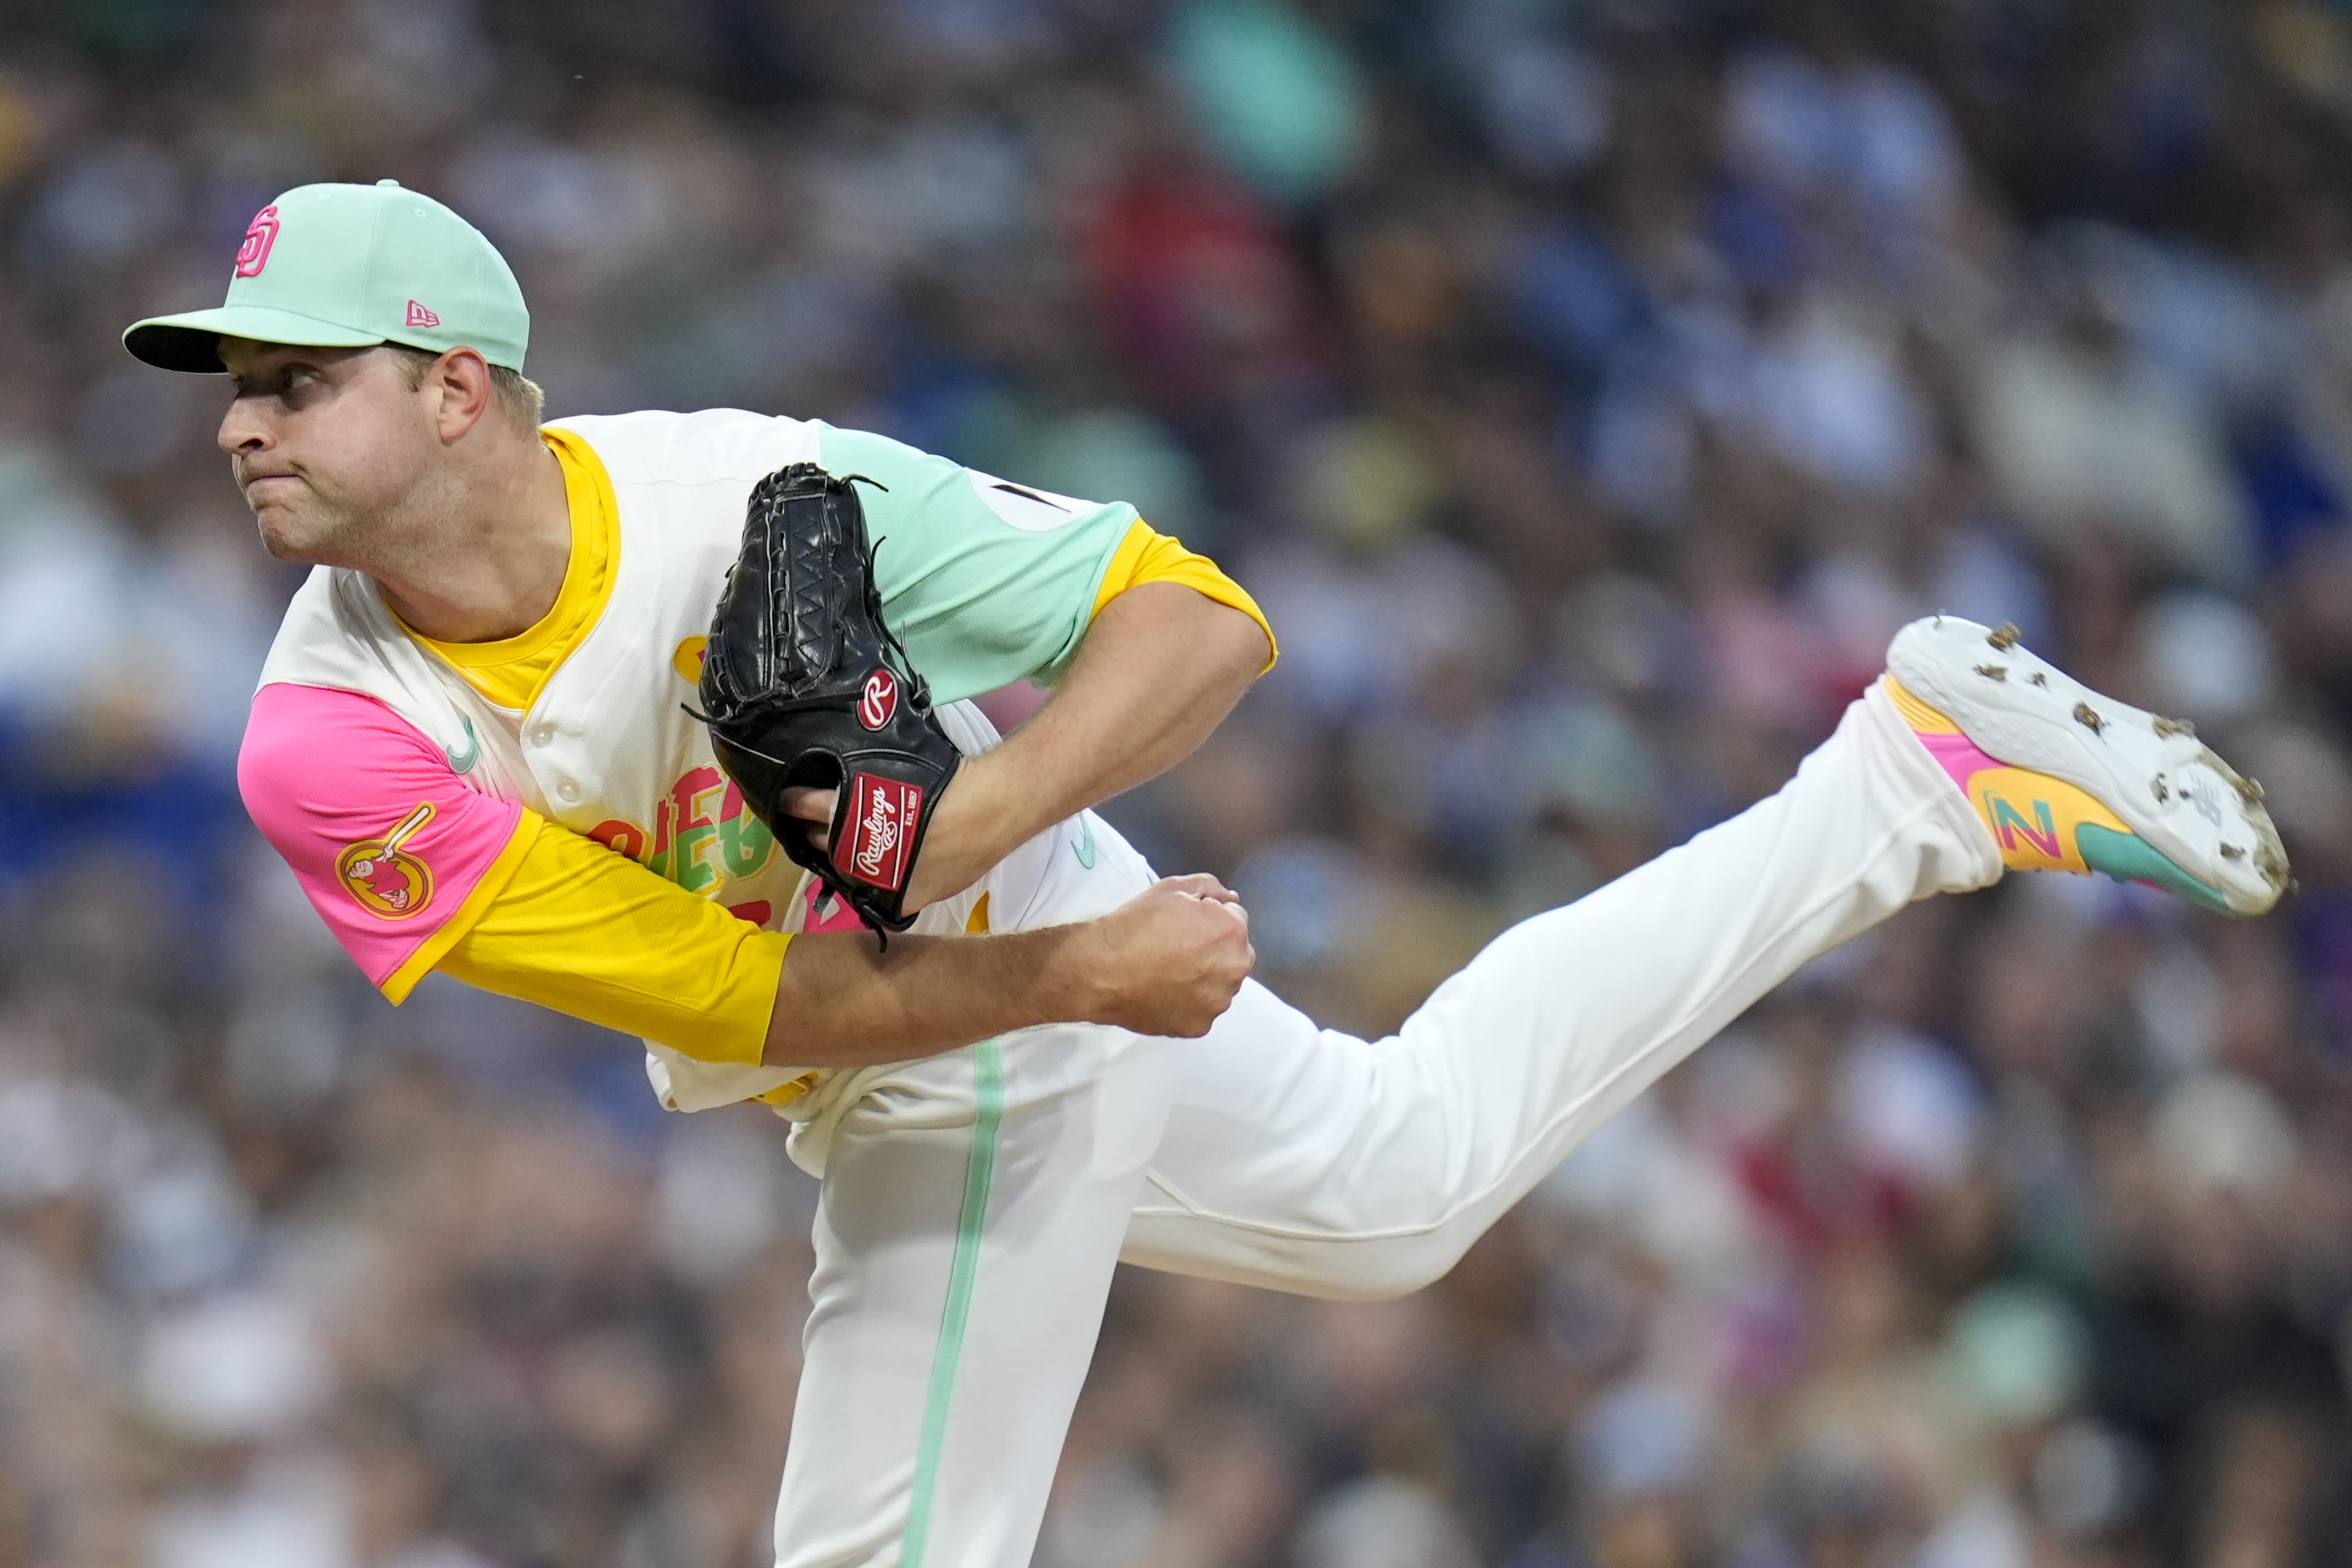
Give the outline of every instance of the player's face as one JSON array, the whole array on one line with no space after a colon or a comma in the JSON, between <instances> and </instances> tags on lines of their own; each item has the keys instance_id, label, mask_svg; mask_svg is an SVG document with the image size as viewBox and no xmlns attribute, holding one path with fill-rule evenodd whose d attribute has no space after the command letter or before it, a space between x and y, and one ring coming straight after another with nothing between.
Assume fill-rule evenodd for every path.
<instances>
[{"instance_id":1,"label":"player's face","mask_svg":"<svg viewBox=\"0 0 2352 1568\"><path fill-rule=\"evenodd\" d=\"M425 484L438 450L423 392L410 384L398 358L381 349L317 349L223 339L219 351L236 392L216 435L269 551L282 559L365 566L387 542L373 536L400 528L409 502Z\"/></svg>"}]
</instances>

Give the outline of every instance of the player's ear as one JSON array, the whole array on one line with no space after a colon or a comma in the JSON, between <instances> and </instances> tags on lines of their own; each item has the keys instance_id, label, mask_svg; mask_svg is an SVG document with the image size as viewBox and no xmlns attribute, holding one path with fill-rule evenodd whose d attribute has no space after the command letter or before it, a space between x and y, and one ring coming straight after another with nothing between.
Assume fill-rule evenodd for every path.
<instances>
[{"instance_id":1,"label":"player's ear","mask_svg":"<svg viewBox=\"0 0 2352 1568\"><path fill-rule=\"evenodd\" d=\"M444 351L434 363L425 378L424 387L438 396L434 416L439 436L446 443L457 441L476 426L488 411L495 393L489 365L476 350L462 347Z\"/></svg>"}]
</instances>

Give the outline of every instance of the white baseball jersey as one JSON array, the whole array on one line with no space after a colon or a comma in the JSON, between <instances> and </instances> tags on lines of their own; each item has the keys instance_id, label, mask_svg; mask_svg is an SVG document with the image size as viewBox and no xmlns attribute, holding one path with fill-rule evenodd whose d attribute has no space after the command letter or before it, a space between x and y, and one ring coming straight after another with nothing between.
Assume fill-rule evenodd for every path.
<instances>
[{"instance_id":1,"label":"white baseball jersey","mask_svg":"<svg viewBox=\"0 0 2352 1568\"><path fill-rule=\"evenodd\" d=\"M352 692L374 699L442 749L465 790L516 803L772 930L796 930L807 910L806 880L721 774L704 727L688 713L714 605L740 547L748 492L761 476L797 461L872 475L881 485L862 487L889 616L940 698L958 699L1033 673L1049 675L1074 653L1107 560L1137 520L1130 507L1089 504L1009 485L871 435L734 411L578 418L551 427L589 447L608 478L618 538L608 598L522 711L499 707L402 626L370 578L354 570L320 567L294 597L265 666L261 685ZM669 1044L648 1040L648 1071L665 1105L689 1111L768 1093L803 1077L798 1069L699 1061ZM1003 927L1036 889L1003 886L1022 862L1017 855L970 892L922 912L917 933L961 933L984 894ZM439 912L402 909L397 936L411 940L458 916L464 890L446 869L429 893ZM968 755L996 743L993 727L968 700L940 701L940 724ZM334 885L315 886L313 899L353 929L353 949L383 932L365 923ZM992 598L1029 605L1029 611L982 602L971 614L943 615L932 601ZM429 833L397 845L423 863Z\"/></svg>"}]
</instances>

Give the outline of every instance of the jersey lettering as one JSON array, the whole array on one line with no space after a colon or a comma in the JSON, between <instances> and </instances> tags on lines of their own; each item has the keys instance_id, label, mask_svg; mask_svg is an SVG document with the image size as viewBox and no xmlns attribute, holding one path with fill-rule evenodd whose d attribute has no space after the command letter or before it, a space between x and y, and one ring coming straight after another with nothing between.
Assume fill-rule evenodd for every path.
<instances>
[{"instance_id":1,"label":"jersey lettering","mask_svg":"<svg viewBox=\"0 0 2352 1568\"><path fill-rule=\"evenodd\" d=\"M724 883L746 880L763 871L774 858L775 843L772 831L749 809L739 789L717 768L704 765L683 773L656 805L652 831L623 818L597 823L586 835L690 892L711 894L720 891Z\"/></svg>"}]
</instances>

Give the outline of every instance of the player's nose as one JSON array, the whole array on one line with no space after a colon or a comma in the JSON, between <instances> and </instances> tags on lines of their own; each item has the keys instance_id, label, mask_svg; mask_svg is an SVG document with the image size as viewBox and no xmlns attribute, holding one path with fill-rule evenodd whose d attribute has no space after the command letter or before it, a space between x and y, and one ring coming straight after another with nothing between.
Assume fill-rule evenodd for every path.
<instances>
[{"instance_id":1,"label":"player's nose","mask_svg":"<svg viewBox=\"0 0 2352 1568\"><path fill-rule=\"evenodd\" d=\"M232 400L216 433L216 443L220 449L232 456L264 450L271 443L266 422L252 405L255 400L239 397Z\"/></svg>"}]
</instances>

